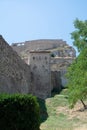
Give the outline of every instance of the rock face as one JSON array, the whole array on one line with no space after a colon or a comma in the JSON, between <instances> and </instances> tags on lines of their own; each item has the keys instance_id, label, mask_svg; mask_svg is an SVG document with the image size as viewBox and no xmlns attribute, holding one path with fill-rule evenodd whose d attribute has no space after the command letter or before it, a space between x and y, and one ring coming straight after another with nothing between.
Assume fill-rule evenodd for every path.
<instances>
[{"instance_id":1,"label":"rock face","mask_svg":"<svg viewBox=\"0 0 87 130\"><path fill-rule=\"evenodd\" d=\"M0 93L29 93L30 85L30 69L28 65L24 63L18 55L8 44L3 38L0 34Z\"/></svg>"}]
</instances>

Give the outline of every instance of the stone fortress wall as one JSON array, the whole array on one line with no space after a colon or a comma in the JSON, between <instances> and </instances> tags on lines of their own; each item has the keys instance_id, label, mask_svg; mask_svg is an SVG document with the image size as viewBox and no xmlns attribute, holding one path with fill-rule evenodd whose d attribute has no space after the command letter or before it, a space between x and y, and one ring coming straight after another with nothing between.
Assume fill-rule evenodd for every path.
<instances>
[{"instance_id":1,"label":"stone fortress wall","mask_svg":"<svg viewBox=\"0 0 87 130\"><path fill-rule=\"evenodd\" d=\"M0 34L0 93L12 93L10 94L15 93L28 93L30 88L30 67L22 60L21 59L18 55L12 48L4 39Z\"/></svg>"},{"instance_id":2,"label":"stone fortress wall","mask_svg":"<svg viewBox=\"0 0 87 130\"><path fill-rule=\"evenodd\" d=\"M66 45L67 45L66 42L61 39L56 40L58 39L54 40L56 39L52 40L49 39L49 40L46 39L42 39L40 40L36 40L28 41L17 43L12 43L12 46L15 46L13 47L17 49L18 47L19 51L24 50L26 49L24 48L28 48L28 50L37 50L35 49L40 50L44 50L54 48L61 46L62 47ZM61 43L62 43L62 44L61 45Z\"/></svg>"},{"instance_id":3,"label":"stone fortress wall","mask_svg":"<svg viewBox=\"0 0 87 130\"><path fill-rule=\"evenodd\" d=\"M61 39L52 39L54 40L50 39L52 40L48 39L49 40L45 39L41 39L43 40L36 40L28 41L17 43L12 43L12 47L21 57L25 58L30 54L28 53L32 50L49 50L53 52L54 54L55 55L61 57L59 56L64 57L62 56L67 57L65 56L74 57L75 55L75 51L73 47L69 46L66 42Z\"/></svg>"},{"instance_id":4,"label":"stone fortress wall","mask_svg":"<svg viewBox=\"0 0 87 130\"><path fill-rule=\"evenodd\" d=\"M42 80L40 84L46 85L44 84L46 83L42 81L48 81L47 78L48 80L47 76L41 76L41 75L45 75L43 67L40 66L44 66L47 67L45 63L44 64L44 59L39 55L45 55L45 54L47 55L46 51L50 51L51 52L49 53L54 55L54 57L51 57L50 60L48 67L49 68L50 66L51 72L51 92L53 88L58 89L56 90L60 91L62 86L64 87L67 83L67 78L66 80L65 75L67 71L67 67L72 63L76 56L76 53L73 47L69 46L66 42L61 39L51 40L53 39L49 40L46 39L42 40L44 39L40 40L37 40L29 41L18 43L16 43L12 44L13 49L17 51L23 60L29 65L34 67L35 62L37 67L38 68L36 72L33 72L33 68L32 71L36 76L34 77L38 77L39 69L40 69L40 77L45 77L39 80ZM36 59L38 60L34 60L33 61L32 56L30 52L32 49L33 51L32 55L33 54L36 55ZM37 84L39 82L37 78L36 79L36 83L34 84ZM42 53L39 52L43 51L42 52ZM31 64L32 62L32 66ZM38 59L39 58L41 59Z\"/></svg>"},{"instance_id":5,"label":"stone fortress wall","mask_svg":"<svg viewBox=\"0 0 87 130\"><path fill-rule=\"evenodd\" d=\"M33 95L37 95L41 98L42 98L46 99L44 98L49 97L51 96L51 89L52 91L51 84L51 75L50 60L50 52L48 51L31 51L30 54L30 62L31 78L31 90L32 88L31 92Z\"/></svg>"},{"instance_id":6,"label":"stone fortress wall","mask_svg":"<svg viewBox=\"0 0 87 130\"><path fill-rule=\"evenodd\" d=\"M60 79L61 79L60 83L61 81L60 85L64 87L65 87L67 83L67 79L66 79L65 75L67 71L67 69L70 65L70 63L71 65L74 59L75 61L75 57L58 57L52 58L51 56L51 63L50 61L51 71L56 73L60 73ZM59 86L59 88L61 87L57 84L56 86ZM57 77L56 78L57 80Z\"/></svg>"},{"instance_id":7,"label":"stone fortress wall","mask_svg":"<svg viewBox=\"0 0 87 130\"><path fill-rule=\"evenodd\" d=\"M10 45L5 41L1 35L0 36L0 93L4 92L11 93L30 93L37 96L38 97L44 99L51 96L51 92L54 88L60 91L61 90L61 86L64 86L65 85L67 81L64 76L67 70L67 67L71 64L75 57L75 50L71 47L66 44L67 43L61 40L36 40L36 44L35 42L31 44L31 41L29 42L23 43L12 44L12 46L8 46ZM32 52L30 48L30 43L31 45L33 50ZM54 57L51 57L51 54L54 54ZM24 62L25 60L26 62L26 63ZM35 51L34 49L35 47Z\"/></svg>"}]
</instances>

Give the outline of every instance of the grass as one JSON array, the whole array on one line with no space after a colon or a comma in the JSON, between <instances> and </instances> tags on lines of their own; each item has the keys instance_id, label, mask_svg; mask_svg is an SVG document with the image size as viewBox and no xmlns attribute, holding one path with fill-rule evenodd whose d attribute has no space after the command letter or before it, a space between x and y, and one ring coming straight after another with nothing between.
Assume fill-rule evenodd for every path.
<instances>
[{"instance_id":1,"label":"grass","mask_svg":"<svg viewBox=\"0 0 87 130\"><path fill-rule=\"evenodd\" d=\"M78 127L84 125L82 124L86 125L87 121L85 119L83 120L79 118L79 117L75 115L75 112L73 116L73 114L70 115L70 111L73 111L71 110L69 111L68 103L67 94L67 90L65 89L59 94L54 95L50 98L49 98L42 102L43 101L40 101L41 113L41 130L74 130L74 128ZM76 113L78 115L77 112Z\"/></svg>"}]
</instances>

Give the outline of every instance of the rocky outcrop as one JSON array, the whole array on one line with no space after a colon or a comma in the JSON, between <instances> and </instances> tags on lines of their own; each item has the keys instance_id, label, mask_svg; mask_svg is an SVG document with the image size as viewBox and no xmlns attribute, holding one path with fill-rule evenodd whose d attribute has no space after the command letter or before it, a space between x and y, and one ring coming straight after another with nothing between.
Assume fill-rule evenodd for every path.
<instances>
[{"instance_id":1,"label":"rocky outcrop","mask_svg":"<svg viewBox=\"0 0 87 130\"><path fill-rule=\"evenodd\" d=\"M0 34L0 93L3 93L1 92L6 93L29 93L30 85L30 69L28 65L24 63L18 55L8 44L3 38Z\"/></svg>"}]
</instances>

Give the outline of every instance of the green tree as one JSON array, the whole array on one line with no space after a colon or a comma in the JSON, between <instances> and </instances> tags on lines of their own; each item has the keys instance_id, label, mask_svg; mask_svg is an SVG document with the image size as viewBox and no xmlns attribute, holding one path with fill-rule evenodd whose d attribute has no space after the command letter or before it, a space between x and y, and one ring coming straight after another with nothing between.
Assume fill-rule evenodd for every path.
<instances>
[{"instance_id":1,"label":"green tree","mask_svg":"<svg viewBox=\"0 0 87 130\"><path fill-rule=\"evenodd\" d=\"M79 55L72 64L69 68L67 74L68 82L67 87L68 85L69 97L69 102L71 107L74 107L75 103L79 100L81 101L85 109L87 108L87 107L84 102L84 98L85 100L87 97L87 21L83 22L78 20L77 18L74 23L74 25L76 29L76 31L72 32L71 35L74 40L73 45L75 45L80 53L79 54Z\"/></svg>"},{"instance_id":2,"label":"green tree","mask_svg":"<svg viewBox=\"0 0 87 130\"><path fill-rule=\"evenodd\" d=\"M75 32L74 30L71 34L71 38L75 41L73 41L73 45L77 47L78 51L81 52L86 46L87 48L87 20L83 21L81 21L77 19L74 21Z\"/></svg>"},{"instance_id":3,"label":"green tree","mask_svg":"<svg viewBox=\"0 0 87 130\"><path fill-rule=\"evenodd\" d=\"M84 108L87 108L87 107L83 101L83 100L87 98L87 46L79 55L77 58L69 68L67 74L68 82L67 86L68 86L69 97L69 101L71 108L74 107L75 103L79 100L81 100L82 104L83 104Z\"/></svg>"}]
</instances>

